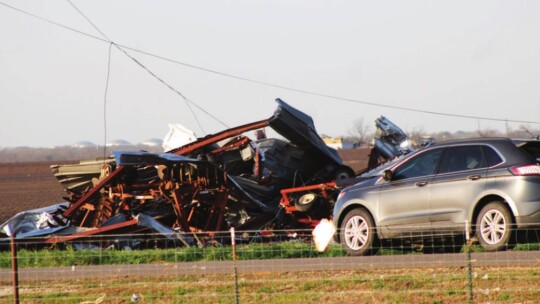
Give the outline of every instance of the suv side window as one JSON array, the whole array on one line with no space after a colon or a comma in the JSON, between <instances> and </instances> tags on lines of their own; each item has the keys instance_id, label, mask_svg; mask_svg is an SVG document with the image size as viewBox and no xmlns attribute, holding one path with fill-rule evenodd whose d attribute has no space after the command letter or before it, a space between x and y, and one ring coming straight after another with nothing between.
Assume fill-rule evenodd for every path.
<instances>
[{"instance_id":1,"label":"suv side window","mask_svg":"<svg viewBox=\"0 0 540 304\"><path fill-rule=\"evenodd\" d=\"M488 167L492 167L503 162L503 160L497 152L490 147L486 146L484 148L485 157L486 155L487 165Z\"/></svg>"},{"instance_id":2,"label":"suv side window","mask_svg":"<svg viewBox=\"0 0 540 304\"><path fill-rule=\"evenodd\" d=\"M395 171L393 175L394 176L392 180L400 180L410 178L425 176L431 175L435 173L438 164L442 153L442 149L434 149L418 155L399 166Z\"/></svg>"},{"instance_id":3,"label":"suv side window","mask_svg":"<svg viewBox=\"0 0 540 304\"><path fill-rule=\"evenodd\" d=\"M486 168L486 163L483 156L482 150L482 146L478 145L472 145L470 146L465 146L451 147L447 148L446 152L443 159L439 173L445 173L462 171L475 169L482 168Z\"/></svg>"}]
</instances>

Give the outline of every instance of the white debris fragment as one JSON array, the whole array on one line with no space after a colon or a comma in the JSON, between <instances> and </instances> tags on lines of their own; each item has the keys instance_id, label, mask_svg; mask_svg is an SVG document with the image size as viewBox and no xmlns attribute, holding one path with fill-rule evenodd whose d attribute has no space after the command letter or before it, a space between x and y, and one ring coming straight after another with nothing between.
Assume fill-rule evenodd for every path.
<instances>
[{"instance_id":1,"label":"white debris fragment","mask_svg":"<svg viewBox=\"0 0 540 304\"><path fill-rule=\"evenodd\" d=\"M180 124L176 123L171 123L167 126L169 126L169 131L166 135L163 141L162 145L165 152L169 151L195 141L198 140L194 132L185 127Z\"/></svg>"},{"instance_id":2,"label":"white debris fragment","mask_svg":"<svg viewBox=\"0 0 540 304\"><path fill-rule=\"evenodd\" d=\"M320 223L315 227L312 233L314 242L316 247L317 251L322 252L324 251L331 240L336 231L336 229L330 221L326 219L322 219Z\"/></svg>"}]
</instances>

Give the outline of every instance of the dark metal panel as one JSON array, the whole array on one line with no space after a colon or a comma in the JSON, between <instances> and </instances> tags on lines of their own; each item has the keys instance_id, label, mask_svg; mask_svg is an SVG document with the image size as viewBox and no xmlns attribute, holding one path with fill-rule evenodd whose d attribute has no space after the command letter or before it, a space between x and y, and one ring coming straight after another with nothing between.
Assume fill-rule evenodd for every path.
<instances>
[{"instance_id":1,"label":"dark metal panel","mask_svg":"<svg viewBox=\"0 0 540 304\"><path fill-rule=\"evenodd\" d=\"M311 117L291 106L279 98L275 100L278 104L278 107L275 111L273 116L269 120L269 125L280 134L299 147L303 149L317 154L325 160L342 165L342 160L334 149L328 147L318 135Z\"/></svg>"}]
</instances>

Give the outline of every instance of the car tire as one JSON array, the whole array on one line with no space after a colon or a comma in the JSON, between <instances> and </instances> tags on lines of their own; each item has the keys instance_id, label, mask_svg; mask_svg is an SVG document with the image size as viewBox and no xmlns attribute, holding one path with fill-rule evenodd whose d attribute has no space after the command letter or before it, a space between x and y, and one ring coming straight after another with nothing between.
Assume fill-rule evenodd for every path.
<instances>
[{"instance_id":1,"label":"car tire","mask_svg":"<svg viewBox=\"0 0 540 304\"><path fill-rule=\"evenodd\" d=\"M347 254L353 256L370 255L375 254L378 250L378 240L375 227L374 222L370 214L366 210L357 208L349 211L342 222L340 232L340 241L344 250L345 250Z\"/></svg>"},{"instance_id":2,"label":"car tire","mask_svg":"<svg viewBox=\"0 0 540 304\"><path fill-rule=\"evenodd\" d=\"M490 252L506 250L512 246L515 231L513 231L513 222L511 214L507 207L500 202L492 202L482 208L476 220L476 236L480 245L487 251Z\"/></svg>"}]
</instances>

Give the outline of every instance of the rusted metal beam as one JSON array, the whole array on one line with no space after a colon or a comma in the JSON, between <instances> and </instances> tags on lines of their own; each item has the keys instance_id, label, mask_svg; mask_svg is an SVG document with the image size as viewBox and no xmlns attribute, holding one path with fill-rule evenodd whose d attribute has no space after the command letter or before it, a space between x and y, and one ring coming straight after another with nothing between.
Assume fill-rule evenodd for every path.
<instances>
[{"instance_id":1,"label":"rusted metal beam","mask_svg":"<svg viewBox=\"0 0 540 304\"><path fill-rule=\"evenodd\" d=\"M115 170L108 175L108 176L95 186L92 188L72 205L62 214L64 217L68 217L89 199L99 192L104 186L112 180L124 170L126 166L118 166Z\"/></svg>"},{"instance_id":2,"label":"rusted metal beam","mask_svg":"<svg viewBox=\"0 0 540 304\"><path fill-rule=\"evenodd\" d=\"M181 228L184 232L190 232L190 228L188 222L189 221L188 217L185 213L184 207L181 200L182 200L182 196L179 190L177 189L172 192L174 201L173 207L176 211L177 219Z\"/></svg>"},{"instance_id":3,"label":"rusted metal beam","mask_svg":"<svg viewBox=\"0 0 540 304\"><path fill-rule=\"evenodd\" d=\"M250 139L247 137L243 137L243 138L234 143L230 144L218 149L211 151L212 154L216 154L238 147L240 147L250 142Z\"/></svg>"},{"instance_id":4,"label":"rusted metal beam","mask_svg":"<svg viewBox=\"0 0 540 304\"><path fill-rule=\"evenodd\" d=\"M137 218L131 220L108 226L107 227L91 229L86 231L62 237L53 237L47 240L46 239L46 243L53 244L63 242L71 241L80 238L98 234L113 231L119 229L136 225L138 222Z\"/></svg>"},{"instance_id":5,"label":"rusted metal beam","mask_svg":"<svg viewBox=\"0 0 540 304\"><path fill-rule=\"evenodd\" d=\"M230 137L239 135L245 132L262 128L269 126L269 121L266 119L260 121L247 124L237 127L225 130L221 132L205 137L187 145L169 151L169 153L173 153L179 155L184 155L211 144L216 143L222 140Z\"/></svg>"},{"instance_id":6,"label":"rusted metal beam","mask_svg":"<svg viewBox=\"0 0 540 304\"><path fill-rule=\"evenodd\" d=\"M221 231L223 220L225 213L225 208L227 204L228 196L228 191L224 189L220 189L214 193L214 196L211 204L212 204L206 223L204 227L204 231L210 232L209 234L213 236L215 231Z\"/></svg>"}]
</instances>

